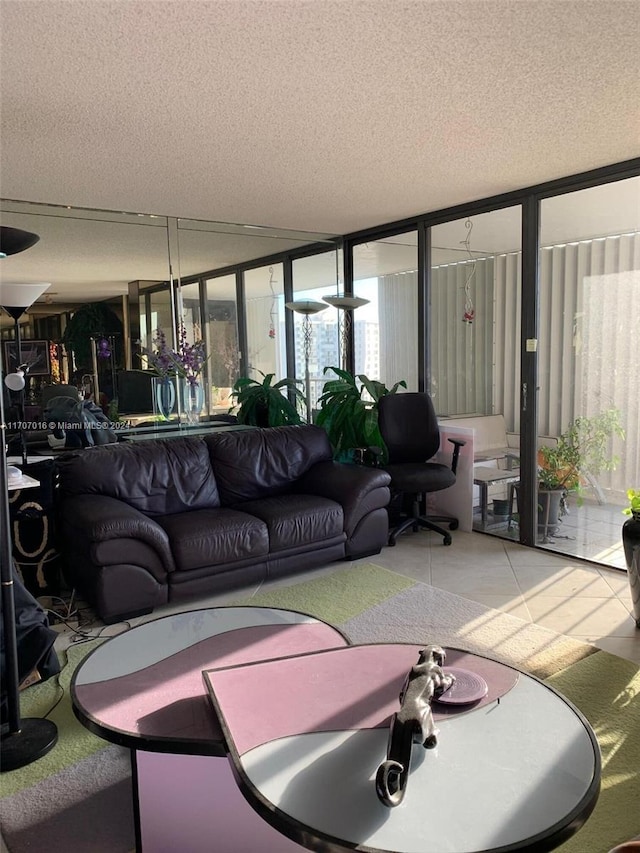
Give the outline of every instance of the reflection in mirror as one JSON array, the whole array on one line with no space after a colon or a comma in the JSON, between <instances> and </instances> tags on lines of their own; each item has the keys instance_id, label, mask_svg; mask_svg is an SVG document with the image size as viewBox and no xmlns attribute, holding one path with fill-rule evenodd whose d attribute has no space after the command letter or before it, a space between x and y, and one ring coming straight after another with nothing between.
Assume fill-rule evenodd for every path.
<instances>
[{"instance_id":1,"label":"reflection in mirror","mask_svg":"<svg viewBox=\"0 0 640 853\"><path fill-rule=\"evenodd\" d=\"M152 346L153 331L158 328L173 330L177 316L174 288L182 282L189 315L189 336L200 326L212 356L206 388L225 387L236 369L239 351L235 311L235 275L229 292L219 292L222 279L213 277L212 271L330 239L329 235L230 224L168 219L158 216L74 208L26 202L2 200L2 224L39 234L41 241L28 251L3 260L2 277L17 282L52 281L51 290L24 315L24 339L50 339L61 356L51 358L56 370L45 382L72 379L76 366L65 357L63 347L58 345L70 316L82 304L108 302L123 323L124 353L116 365L131 377L133 393L126 395L130 405L139 410L140 372L149 365L140 356L143 348ZM219 315L221 305L231 311L222 336ZM9 340L14 333L10 322L2 321L1 338ZM206 292L207 305L196 303L199 286ZM214 397L209 390L208 404L214 411ZM150 397L148 380L143 397ZM222 346L223 352L216 355L215 346ZM205 286L208 279L215 283Z\"/></svg>"},{"instance_id":2,"label":"reflection in mirror","mask_svg":"<svg viewBox=\"0 0 640 853\"><path fill-rule=\"evenodd\" d=\"M333 378L333 374L324 374L324 367L340 365L338 310L326 304L326 309L310 315L293 312L294 326L295 375L297 379L305 379L308 353L309 393L309 404L312 412L317 409L317 402L322 393L324 382L329 378ZM338 285L337 275L336 254L335 250L293 260L293 301L308 300L323 304L323 296L336 294ZM308 344L305 341L305 328L309 330Z\"/></svg>"},{"instance_id":3,"label":"reflection in mirror","mask_svg":"<svg viewBox=\"0 0 640 853\"><path fill-rule=\"evenodd\" d=\"M251 378L260 381L260 374L274 374L274 380L278 381L286 376L285 314L284 303L284 271L282 262L249 270L244 275L245 311L247 334L247 352L248 356L247 375Z\"/></svg>"},{"instance_id":4,"label":"reflection in mirror","mask_svg":"<svg viewBox=\"0 0 640 853\"><path fill-rule=\"evenodd\" d=\"M357 296L369 300L366 304L356 310L353 317L356 373L363 373L372 378L378 378L389 387L402 380L406 381L408 391L418 391L418 285L417 232L413 231L355 246L353 251L354 291Z\"/></svg>"},{"instance_id":5,"label":"reflection in mirror","mask_svg":"<svg viewBox=\"0 0 640 853\"><path fill-rule=\"evenodd\" d=\"M206 291L204 332L208 356L208 360L205 366L205 373L209 414L222 414L228 411L232 404L230 396L232 388L240 372L240 358L238 338L236 288L236 276L233 274L207 279L205 283Z\"/></svg>"},{"instance_id":6,"label":"reflection in mirror","mask_svg":"<svg viewBox=\"0 0 640 853\"><path fill-rule=\"evenodd\" d=\"M312 243L326 241L328 235L268 228L178 219L177 224L178 257L173 272L179 276L183 318L188 339L191 344L202 334L206 343L207 359L203 372L207 412L214 415L227 412L232 403L230 396L231 390L240 374L258 378L257 370L285 375L286 365L284 326L275 315L283 310L281 296L274 312L274 294L283 293L283 265L275 262L279 278L269 271L269 266L244 269L244 317L247 339L247 365L243 367L238 318L236 273L223 274L225 269L251 264L256 259L297 250ZM196 298L198 282L204 282L205 290L204 314L196 321L196 314L188 315L187 291L192 302ZM266 329L265 346L261 330ZM216 271L223 271L221 275L212 275Z\"/></svg>"},{"instance_id":7,"label":"reflection in mirror","mask_svg":"<svg viewBox=\"0 0 640 853\"><path fill-rule=\"evenodd\" d=\"M53 370L50 375L30 384L31 402L36 405L43 386L55 382L70 382L77 385L81 392L105 403L114 398L115 372L137 360L128 332L128 314L125 303L129 282L136 279L166 281L168 277L167 223L166 218L75 209L39 204L2 201L2 222L37 233L41 240L30 250L5 260L2 267L2 277L19 282L40 280L45 269L52 284L44 296L33 305L25 316L24 337L50 340ZM95 311L84 310L82 320L69 324L70 319L80 305L95 305ZM2 337L8 337L13 333L3 328ZM87 355L87 339L94 338ZM107 325L99 328L101 316ZM115 316L115 323L106 320Z\"/></svg>"}]
</instances>

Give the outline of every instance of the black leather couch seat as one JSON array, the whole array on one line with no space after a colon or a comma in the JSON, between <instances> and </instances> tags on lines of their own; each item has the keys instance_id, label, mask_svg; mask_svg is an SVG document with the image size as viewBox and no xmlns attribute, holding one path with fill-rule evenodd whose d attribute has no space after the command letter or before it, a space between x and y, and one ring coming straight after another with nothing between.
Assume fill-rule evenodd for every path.
<instances>
[{"instance_id":1,"label":"black leather couch seat","mask_svg":"<svg viewBox=\"0 0 640 853\"><path fill-rule=\"evenodd\" d=\"M199 510L160 517L155 520L167 532L175 562L176 571L186 571L207 566L213 567L261 556L265 557L269 552L269 537L267 525L255 516L243 511L220 507L210 510Z\"/></svg>"}]
</instances>

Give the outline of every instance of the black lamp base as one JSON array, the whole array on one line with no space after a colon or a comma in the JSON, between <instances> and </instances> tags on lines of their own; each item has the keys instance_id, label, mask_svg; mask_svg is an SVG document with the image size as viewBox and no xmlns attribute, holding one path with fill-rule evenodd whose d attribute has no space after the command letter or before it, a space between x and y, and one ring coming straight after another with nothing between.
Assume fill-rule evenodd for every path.
<instances>
[{"instance_id":1,"label":"black lamp base","mask_svg":"<svg viewBox=\"0 0 640 853\"><path fill-rule=\"evenodd\" d=\"M42 757L51 750L58 740L58 733L55 724L49 720L36 718L27 718L20 721L20 731L3 736L0 745L0 772L8 772L27 765Z\"/></svg>"}]
</instances>

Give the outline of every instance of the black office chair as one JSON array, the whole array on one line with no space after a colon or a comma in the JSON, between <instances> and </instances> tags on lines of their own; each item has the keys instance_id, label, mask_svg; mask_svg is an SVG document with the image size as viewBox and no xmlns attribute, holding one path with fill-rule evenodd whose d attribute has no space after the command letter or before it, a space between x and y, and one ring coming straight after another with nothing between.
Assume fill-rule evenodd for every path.
<instances>
[{"instance_id":1,"label":"black office chair","mask_svg":"<svg viewBox=\"0 0 640 853\"><path fill-rule=\"evenodd\" d=\"M75 385L63 384L46 385L42 388L41 397L41 405L44 410L52 399L56 397L68 397L77 401L79 401L79 396L78 389Z\"/></svg>"},{"instance_id":2,"label":"black office chair","mask_svg":"<svg viewBox=\"0 0 640 853\"><path fill-rule=\"evenodd\" d=\"M436 522L448 523L450 530L455 530L459 524L458 519L447 516L427 516L420 511L428 493L450 488L454 483L460 448L466 442L455 439L448 439L454 445L451 467L431 460L440 448L440 432L433 404L428 394L411 392L385 395L378 402L379 428L388 451L388 462L382 466L391 476L391 491L402 497L403 504L402 521L390 532L389 545L395 545L397 537L411 527L415 532L420 527L438 532L444 539L444 545L450 545L452 541L450 534Z\"/></svg>"}]
</instances>

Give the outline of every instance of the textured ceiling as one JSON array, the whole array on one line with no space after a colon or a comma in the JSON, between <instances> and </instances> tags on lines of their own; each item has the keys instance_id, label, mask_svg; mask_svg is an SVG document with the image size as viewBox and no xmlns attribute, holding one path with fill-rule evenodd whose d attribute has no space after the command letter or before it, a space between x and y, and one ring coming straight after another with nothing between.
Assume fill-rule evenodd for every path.
<instances>
[{"instance_id":1,"label":"textured ceiling","mask_svg":"<svg viewBox=\"0 0 640 853\"><path fill-rule=\"evenodd\" d=\"M1 195L6 198L292 228L340 234L639 156L640 4L637 0L552 0L400 2L396 0L233 0L214 2L207 0L1 0Z\"/></svg>"}]
</instances>

